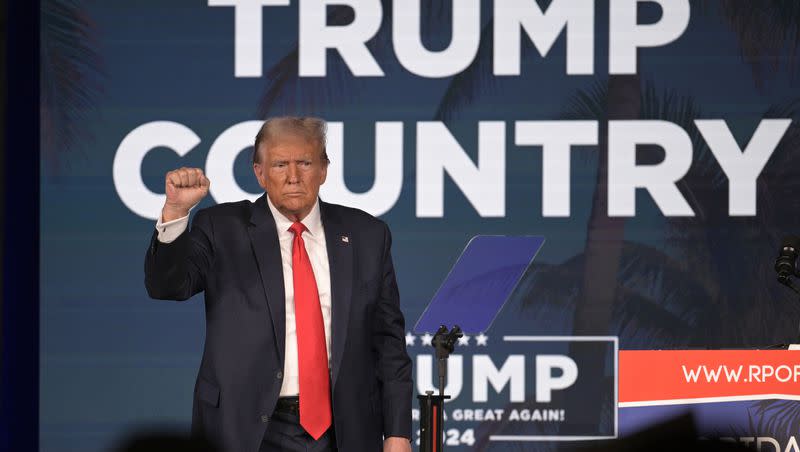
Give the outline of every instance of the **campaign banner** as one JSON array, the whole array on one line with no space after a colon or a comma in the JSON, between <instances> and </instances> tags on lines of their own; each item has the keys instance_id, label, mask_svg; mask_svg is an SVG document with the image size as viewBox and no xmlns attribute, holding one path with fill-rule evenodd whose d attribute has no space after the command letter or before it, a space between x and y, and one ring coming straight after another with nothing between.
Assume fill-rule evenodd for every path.
<instances>
[{"instance_id":1,"label":"campaign banner","mask_svg":"<svg viewBox=\"0 0 800 452\"><path fill-rule=\"evenodd\" d=\"M620 356L620 407L697 403L769 399L800 400L800 350L660 350L656 351L621 351Z\"/></svg>"},{"instance_id":2,"label":"campaign banner","mask_svg":"<svg viewBox=\"0 0 800 452\"><path fill-rule=\"evenodd\" d=\"M454 354L448 360L448 378L444 393L450 397L444 407L446 446L474 446L478 451L485 447L513 447L514 443L581 441L617 438L617 361L618 341L616 337L571 336L488 336L482 333L473 337L464 335ZM416 355L415 380L419 393L436 390L435 356L417 348L416 340L423 347L430 344L431 336L426 334L419 337L407 335L407 342ZM413 419L418 429L419 411L413 408Z\"/></svg>"},{"instance_id":3,"label":"campaign banner","mask_svg":"<svg viewBox=\"0 0 800 452\"><path fill-rule=\"evenodd\" d=\"M619 356L619 414L621 435L628 435L690 412L693 416L696 429L702 438L736 442L760 452L800 452L800 423L796 422L800 407L800 350L622 350Z\"/></svg>"}]
</instances>

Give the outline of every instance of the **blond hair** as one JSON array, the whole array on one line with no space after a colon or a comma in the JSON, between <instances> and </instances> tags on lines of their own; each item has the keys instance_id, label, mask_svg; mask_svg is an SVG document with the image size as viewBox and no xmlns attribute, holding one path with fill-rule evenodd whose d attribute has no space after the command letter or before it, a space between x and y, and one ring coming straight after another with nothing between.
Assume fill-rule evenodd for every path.
<instances>
[{"instance_id":1,"label":"blond hair","mask_svg":"<svg viewBox=\"0 0 800 452\"><path fill-rule=\"evenodd\" d=\"M326 151L326 131L327 127L326 122L322 119L314 117L305 117L283 116L267 119L262 126L256 136L253 153L253 163L260 163L260 158L259 148L262 143L268 146L281 140L281 137L288 135L302 138L307 140L319 149L321 159L325 164L329 163L329 159Z\"/></svg>"}]
</instances>

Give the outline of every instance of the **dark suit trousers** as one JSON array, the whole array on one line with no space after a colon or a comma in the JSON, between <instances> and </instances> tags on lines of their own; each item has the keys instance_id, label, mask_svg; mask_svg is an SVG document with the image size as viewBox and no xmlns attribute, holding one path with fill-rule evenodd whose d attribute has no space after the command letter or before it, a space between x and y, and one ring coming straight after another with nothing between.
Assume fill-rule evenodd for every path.
<instances>
[{"instance_id":1,"label":"dark suit trousers","mask_svg":"<svg viewBox=\"0 0 800 452\"><path fill-rule=\"evenodd\" d=\"M337 451L335 439L332 427L316 441L307 433L299 423L299 415L277 411L271 416L268 428L260 448L260 452L333 452Z\"/></svg>"}]
</instances>

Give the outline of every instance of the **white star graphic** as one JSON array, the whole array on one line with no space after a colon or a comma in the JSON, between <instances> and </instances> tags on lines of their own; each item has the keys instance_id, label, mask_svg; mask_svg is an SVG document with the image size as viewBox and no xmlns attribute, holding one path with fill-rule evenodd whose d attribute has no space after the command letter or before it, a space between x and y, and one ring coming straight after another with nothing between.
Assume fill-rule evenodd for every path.
<instances>
[{"instance_id":1,"label":"white star graphic","mask_svg":"<svg viewBox=\"0 0 800 452\"><path fill-rule=\"evenodd\" d=\"M431 346L433 337L429 333L425 333L421 338L422 344L424 346Z\"/></svg>"},{"instance_id":2,"label":"white star graphic","mask_svg":"<svg viewBox=\"0 0 800 452\"><path fill-rule=\"evenodd\" d=\"M468 346L469 344L469 342L470 336L466 335L464 335L458 339L458 345L461 346Z\"/></svg>"},{"instance_id":3,"label":"white star graphic","mask_svg":"<svg viewBox=\"0 0 800 452\"><path fill-rule=\"evenodd\" d=\"M481 346L487 346L488 336L487 336L482 333L479 334L479 335L475 337L476 345Z\"/></svg>"},{"instance_id":4,"label":"white star graphic","mask_svg":"<svg viewBox=\"0 0 800 452\"><path fill-rule=\"evenodd\" d=\"M416 336L413 335L409 332L408 332L405 337L406 346L414 346L415 344Z\"/></svg>"}]
</instances>

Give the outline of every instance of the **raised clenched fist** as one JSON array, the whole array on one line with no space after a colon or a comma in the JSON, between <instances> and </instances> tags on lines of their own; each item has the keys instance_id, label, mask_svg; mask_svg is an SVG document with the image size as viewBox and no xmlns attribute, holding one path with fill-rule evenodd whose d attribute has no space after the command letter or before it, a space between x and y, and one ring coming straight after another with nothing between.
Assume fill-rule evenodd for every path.
<instances>
[{"instance_id":1,"label":"raised clenched fist","mask_svg":"<svg viewBox=\"0 0 800 452\"><path fill-rule=\"evenodd\" d=\"M189 168L183 167L167 173L165 179L166 202L162 210L162 221L167 222L188 215L189 209L202 200L209 192L210 182L201 169L197 168Z\"/></svg>"}]
</instances>

